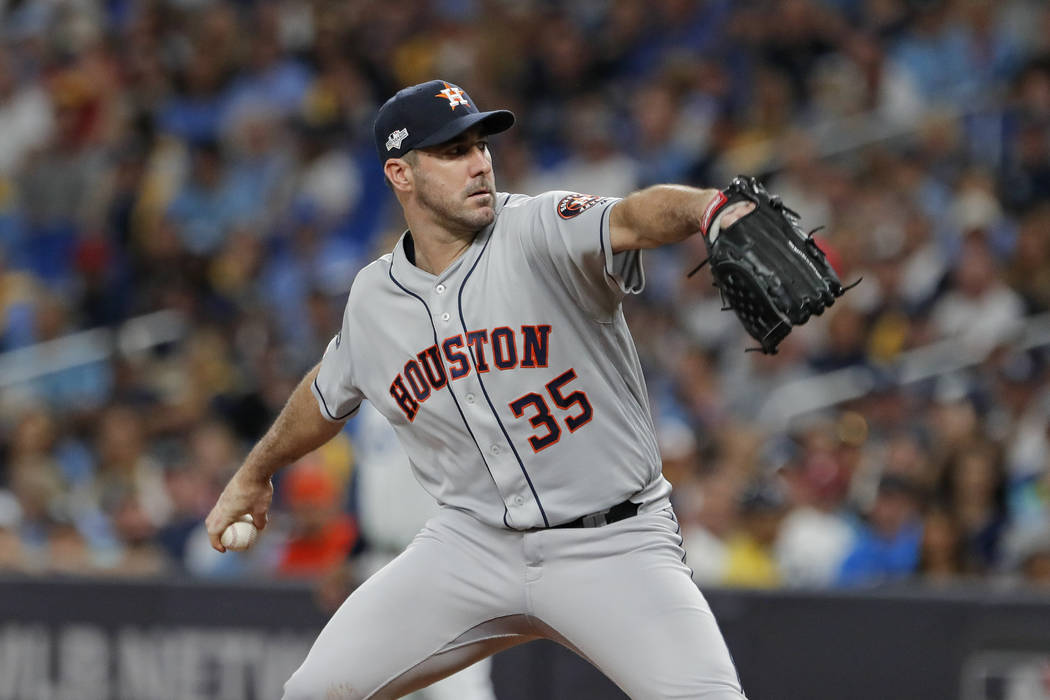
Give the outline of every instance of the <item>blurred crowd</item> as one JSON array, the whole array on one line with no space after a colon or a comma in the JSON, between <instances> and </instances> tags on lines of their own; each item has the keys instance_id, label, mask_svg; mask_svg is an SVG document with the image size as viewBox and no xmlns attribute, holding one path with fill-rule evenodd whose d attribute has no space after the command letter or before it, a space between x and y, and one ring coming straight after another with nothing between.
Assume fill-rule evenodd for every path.
<instances>
[{"instance_id":1,"label":"blurred crowd","mask_svg":"<svg viewBox=\"0 0 1050 700\"><path fill-rule=\"evenodd\" d=\"M366 531L371 509L413 509L419 499L369 498L359 483L375 421L352 420L338 438L280 474L272 526L250 554L219 556L208 548L201 522L223 485L334 333L355 271L390 248L403 223L376 160L370 125L378 105L401 86L440 76L464 87L483 108L508 107L518 115L516 128L492 140L498 190L532 193L554 188L617 196L660 181L722 187L736 173L757 174L811 226L844 281L864 280L823 316L791 335L775 357L745 352L750 343L704 274L685 275L705 254L700 241L646 253L647 290L624 304L647 374L659 439L695 578L705 584L756 586L851 586L923 581L1050 584L1050 337L1036 333L1050 308L1050 9L1040 0L580 0L415 0L387 3L358 0L3 0L0 14L0 573L318 577L384 546ZM92 345L90 329L128 329L127 322L162 310L184 320L181 332Z\"/></svg>"}]
</instances>

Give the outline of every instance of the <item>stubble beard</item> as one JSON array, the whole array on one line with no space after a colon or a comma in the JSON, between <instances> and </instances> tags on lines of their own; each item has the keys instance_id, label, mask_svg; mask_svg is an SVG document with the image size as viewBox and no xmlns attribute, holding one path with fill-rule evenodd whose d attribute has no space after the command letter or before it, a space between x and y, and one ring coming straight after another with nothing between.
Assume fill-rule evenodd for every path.
<instances>
[{"instance_id":1,"label":"stubble beard","mask_svg":"<svg viewBox=\"0 0 1050 700\"><path fill-rule=\"evenodd\" d=\"M441 192L428 177L417 174L417 195L421 207L430 212L438 222L451 231L459 230L476 234L494 221L494 201L495 194L493 182L489 180L484 183L490 190L490 196L493 200L487 207L478 208L466 198L465 194L479 185L473 185L465 191L449 195Z\"/></svg>"}]
</instances>

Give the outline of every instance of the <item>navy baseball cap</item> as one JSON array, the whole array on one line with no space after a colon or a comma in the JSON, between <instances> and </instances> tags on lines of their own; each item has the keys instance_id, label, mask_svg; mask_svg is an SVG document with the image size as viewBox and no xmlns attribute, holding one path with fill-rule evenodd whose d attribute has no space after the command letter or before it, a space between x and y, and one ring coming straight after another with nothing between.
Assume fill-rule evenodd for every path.
<instances>
[{"instance_id":1,"label":"navy baseball cap","mask_svg":"<svg viewBox=\"0 0 1050 700\"><path fill-rule=\"evenodd\" d=\"M399 157L414 149L438 145L454 138L473 126L481 124L486 135L508 130L515 122L514 114L507 110L480 112L466 92L454 84L441 80L433 80L400 90L379 109L374 125L374 133L377 150L381 163L390 158Z\"/></svg>"}]
</instances>

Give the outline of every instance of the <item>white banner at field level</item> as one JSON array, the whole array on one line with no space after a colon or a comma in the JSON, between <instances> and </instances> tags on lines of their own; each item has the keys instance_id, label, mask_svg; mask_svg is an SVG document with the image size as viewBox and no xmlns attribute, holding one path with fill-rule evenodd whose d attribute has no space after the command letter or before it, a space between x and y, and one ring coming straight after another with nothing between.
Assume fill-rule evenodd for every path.
<instances>
[{"instance_id":1,"label":"white banner at field level","mask_svg":"<svg viewBox=\"0 0 1050 700\"><path fill-rule=\"evenodd\" d=\"M114 632L98 625L70 624L54 629L42 624L0 624L0 700L238 700L281 697L283 683L300 664L313 641L314 634L223 628L156 628L122 627Z\"/></svg>"}]
</instances>

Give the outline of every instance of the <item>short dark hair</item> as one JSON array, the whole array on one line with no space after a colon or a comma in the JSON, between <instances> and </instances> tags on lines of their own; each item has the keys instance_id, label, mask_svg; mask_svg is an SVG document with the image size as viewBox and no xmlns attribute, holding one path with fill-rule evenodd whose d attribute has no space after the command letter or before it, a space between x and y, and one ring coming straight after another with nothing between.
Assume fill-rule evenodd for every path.
<instances>
[{"instance_id":1,"label":"short dark hair","mask_svg":"<svg viewBox=\"0 0 1050 700\"><path fill-rule=\"evenodd\" d=\"M413 150L407 152L400 157L404 160L408 161L410 165L415 166L418 161L417 155L418 151ZM393 190L393 186L389 179L384 173L384 181L387 187ZM385 166L385 160L384 162L384 168Z\"/></svg>"}]
</instances>

